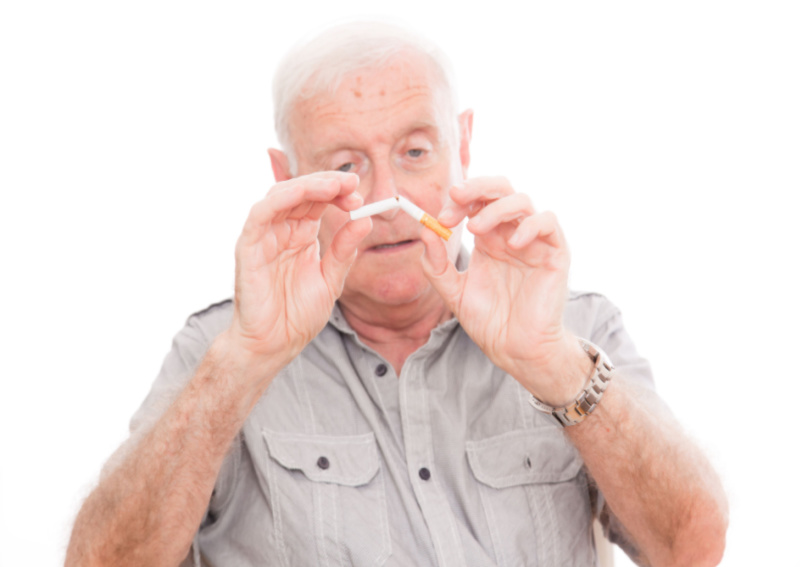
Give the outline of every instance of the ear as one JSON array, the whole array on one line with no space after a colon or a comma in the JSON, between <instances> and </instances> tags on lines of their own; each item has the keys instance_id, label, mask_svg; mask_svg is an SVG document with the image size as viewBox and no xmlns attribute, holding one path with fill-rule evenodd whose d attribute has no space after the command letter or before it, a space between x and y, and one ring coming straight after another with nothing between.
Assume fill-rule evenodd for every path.
<instances>
[{"instance_id":1,"label":"ear","mask_svg":"<svg viewBox=\"0 0 800 567\"><path fill-rule=\"evenodd\" d=\"M473 117L473 111L469 109L461 113L458 118L460 138L459 147L459 152L463 176L466 180L468 167L470 163L470 144L472 135Z\"/></svg>"},{"instance_id":2,"label":"ear","mask_svg":"<svg viewBox=\"0 0 800 567\"><path fill-rule=\"evenodd\" d=\"M284 152L271 148L268 151L274 176L276 183L277 183L291 179L288 158Z\"/></svg>"}]
</instances>

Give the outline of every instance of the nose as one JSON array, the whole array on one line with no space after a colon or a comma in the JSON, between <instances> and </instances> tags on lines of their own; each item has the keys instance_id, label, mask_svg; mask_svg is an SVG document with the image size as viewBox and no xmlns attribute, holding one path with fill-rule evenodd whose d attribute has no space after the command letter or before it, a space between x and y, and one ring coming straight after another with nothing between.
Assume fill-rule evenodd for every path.
<instances>
[{"instance_id":1,"label":"nose","mask_svg":"<svg viewBox=\"0 0 800 567\"><path fill-rule=\"evenodd\" d=\"M395 197L399 194L395 182L395 176L389 164L374 165L372 172L371 186L366 202L375 202ZM399 209L393 209L377 215L375 215L388 220L392 220L398 213Z\"/></svg>"}]
</instances>

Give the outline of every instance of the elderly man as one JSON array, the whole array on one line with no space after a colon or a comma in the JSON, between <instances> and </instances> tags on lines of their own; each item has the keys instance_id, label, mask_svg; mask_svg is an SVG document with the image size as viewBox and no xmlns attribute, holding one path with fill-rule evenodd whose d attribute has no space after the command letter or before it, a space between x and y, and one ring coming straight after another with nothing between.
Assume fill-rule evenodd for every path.
<instances>
[{"instance_id":1,"label":"elderly man","mask_svg":"<svg viewBox=\"0 0 800 567\"><path fill-rule=\"evenodd\" d=\"M468 179L472 111L457 114L446 62L425 40L385 26L349 25L329 31L290 54L276 75L276 123L284 151L269 151L277 184L252 208L236 246L236 297L192 316L177 339L149 396L132 422L132 437L113 457L76 520L67 558L68 565L541 565L592 565L596 562L591 527L593 517L641 565L715 565L722 556L727 519L725 498L713 470L653 394L648 366L636 353L614 307L600 295L567 292L569 255L562 231L552 214L539 212L503 178ZM455 231L447 242L398 208L353 221L348 214L362 205L396 197L407 199ZM476 236L471 256L458 244L464 226Z\"/></svg>"}]
</instances>

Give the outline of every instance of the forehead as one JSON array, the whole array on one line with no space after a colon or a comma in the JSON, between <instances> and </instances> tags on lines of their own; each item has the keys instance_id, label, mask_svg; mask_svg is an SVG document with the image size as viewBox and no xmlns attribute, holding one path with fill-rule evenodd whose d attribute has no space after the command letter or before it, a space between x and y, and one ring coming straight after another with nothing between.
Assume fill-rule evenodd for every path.
<instances>
[{"instance_id":1,"label":"forehead","mask_svg":"<svg viewBox=\"0 0 800 567\"><path fill-rule=\"evenodd\" d=\"M380 69L362 69L346 74L334 92L317 94L309 98L302 99L295 104L290 121L297 150L304 153L320 151L330 145L350 141L362 143L378 142L389 142L410 130L421 129L437 131L441 129L443 89L429 65L418 57L395 58Z\"/></svg>"}]
</instances>

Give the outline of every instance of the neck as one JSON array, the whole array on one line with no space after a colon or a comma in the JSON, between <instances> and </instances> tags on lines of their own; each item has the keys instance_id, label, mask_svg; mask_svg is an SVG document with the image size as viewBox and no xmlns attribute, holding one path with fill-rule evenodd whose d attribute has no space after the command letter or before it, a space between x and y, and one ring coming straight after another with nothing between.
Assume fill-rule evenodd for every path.
<instances>
[{"instance_id":1,"label":"neck","mask_svg":"<svg viewBox=\"0 0 800 567\"><path fill-rule=\"evenodd\" d=\"M426 298L419 298L411 303L398 306L382 306L376 309L365 308L361 302L350 302L340 299L340 308L349 325L364 343L372 348L392 364L398 377L406 358L426 343L432 330L441 323L451 318L451 314L437 293Z\"/></svg>"}]
</instances>

